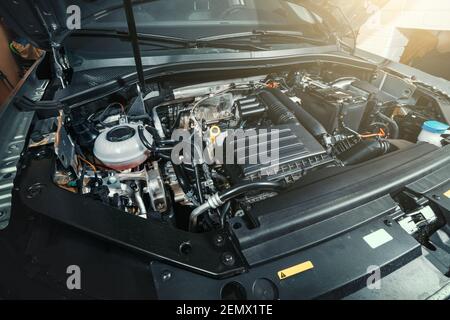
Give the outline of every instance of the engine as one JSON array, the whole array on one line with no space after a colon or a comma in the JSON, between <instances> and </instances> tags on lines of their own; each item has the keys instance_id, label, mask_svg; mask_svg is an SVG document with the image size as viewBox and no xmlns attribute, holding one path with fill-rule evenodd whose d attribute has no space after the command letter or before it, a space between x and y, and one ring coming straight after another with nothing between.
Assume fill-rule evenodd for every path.
<instances>
[{"instance_id":1,"label":"engine","mask_svg":"<svg viewBox=\"0 0 450 320\"><path fill-rule=\"evenodd\" d=\"M107 104L93 103L80 111L59 115L55 140L55 151L59 159L54 175L54 182L66 190L96 199L127 214L132 214L145 219L159 219L179 228L197 232L222 227L230 217L246 214L254 204L268 199L293 186L305 176L323 168L350 166L372 159L402 147L395 142L399 135L398 124L393 120L397 106L392 98L381 99L374 92L374 87L357 78L337 76L331 79L312 73L298 73L267 75L252 78L171 88L169 96L157 92L149 97L136 96L131 99L125 96L114 97Z\"/></svg>"}]
</instances>

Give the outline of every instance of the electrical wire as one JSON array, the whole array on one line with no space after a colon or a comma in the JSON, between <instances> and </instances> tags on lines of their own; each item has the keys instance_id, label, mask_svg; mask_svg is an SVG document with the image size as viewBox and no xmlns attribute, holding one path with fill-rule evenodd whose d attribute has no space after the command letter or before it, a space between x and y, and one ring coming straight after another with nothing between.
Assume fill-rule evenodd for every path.
<instances>
[{"instance_id":1,"label":"electrical wire","mask_svg":"<svg viewBox=\"0 0 450 320\"><path fill-rule=\"evenodd\" d=\"M97 171L97 169L94 164L93 164L86 159L78 155L78 159L87 164L94 172L95 174Z\"/></svg>"},{"instance_id":2,"label":"electrical wire","mask_svg":"<svg viewBox=\"0 0 450 320\"><path fill-rule=\"evenodd\" d=\"M364 139L368 138L372 138L377 137L383 138L387 136L386 135L385 131L381 128L380 127L380 131L379 133L363 135L359 135L361 139L362 138Z\"/></svg>"}]
</instances>

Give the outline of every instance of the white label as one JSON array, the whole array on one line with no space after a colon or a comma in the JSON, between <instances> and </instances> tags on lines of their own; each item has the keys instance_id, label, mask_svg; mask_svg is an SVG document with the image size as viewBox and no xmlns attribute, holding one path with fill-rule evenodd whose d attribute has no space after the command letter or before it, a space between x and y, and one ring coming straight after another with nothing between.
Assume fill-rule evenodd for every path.
<instances>
[{"instance_id":1,"label":"white label","mask_svg":"<svg viewBox=\"0 0 450 320\"><path fill-rule=\"evenodd\" d=\"M387 231L383 229L379 229L379 230L372 233L368 235L363 238L372 249L375 249L387 243L392 240L393 240L393 238Z\"/></svg>"}]
</instances>

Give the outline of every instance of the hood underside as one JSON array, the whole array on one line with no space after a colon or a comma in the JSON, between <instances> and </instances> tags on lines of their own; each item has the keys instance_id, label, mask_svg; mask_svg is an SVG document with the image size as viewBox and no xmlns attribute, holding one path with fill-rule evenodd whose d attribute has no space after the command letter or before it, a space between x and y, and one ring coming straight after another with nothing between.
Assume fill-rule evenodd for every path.
<instances>
[{"instance_id":1,"label":"hood underside","mask_svg":"<svg viewBox=\"0 0 450 320\"><path fill-rule=\"evenodd\" d=\"M63 0L59 1L39 0L32 1L16 0L2 0L0 4L0 12L9 27L22 37L26 38L36 46L49 51L52 43L61 43L71 32L68 27L68 21L79 9L81 18L81 26L89 24L113 11L123 10L123 0ZM348 30L349 23L356 27L360 26L370 15L373 6L369 7L363 4L358 0L351 1L333 0L326 0L319 4L317 1L307 0L294 0L293 2L300 3L323 18L328 24L333 26L334 31L339 30ZM158 0L140 0L132 2L134 6ZM384 5L387 0L371 0L374 5ZM342 18L344 13L349 19ZM197 0L192 0L195 7ZM16 16L20 11L20 19Z\"/></svg>"}]
</instances>

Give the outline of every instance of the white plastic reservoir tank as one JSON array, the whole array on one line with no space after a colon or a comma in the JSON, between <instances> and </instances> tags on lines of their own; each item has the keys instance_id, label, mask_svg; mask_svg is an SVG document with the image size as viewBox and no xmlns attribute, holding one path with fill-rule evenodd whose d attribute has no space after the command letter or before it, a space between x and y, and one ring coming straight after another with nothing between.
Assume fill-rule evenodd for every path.
<instances>
[{"instance_id":1,"label":"white plastic reservoir tank","mask_svg":"<svg viewBox=\"0 0 450 320\"><path fill-rule=\"evenodd\" d=\"M421 141L430 143L439 147L442 147L442 142L443 138L442 135L450 133L450 125L446 124L436 121L427 121L422 125L422 130L418 138L419 143Z\"/></svg>"}]
</instances>

